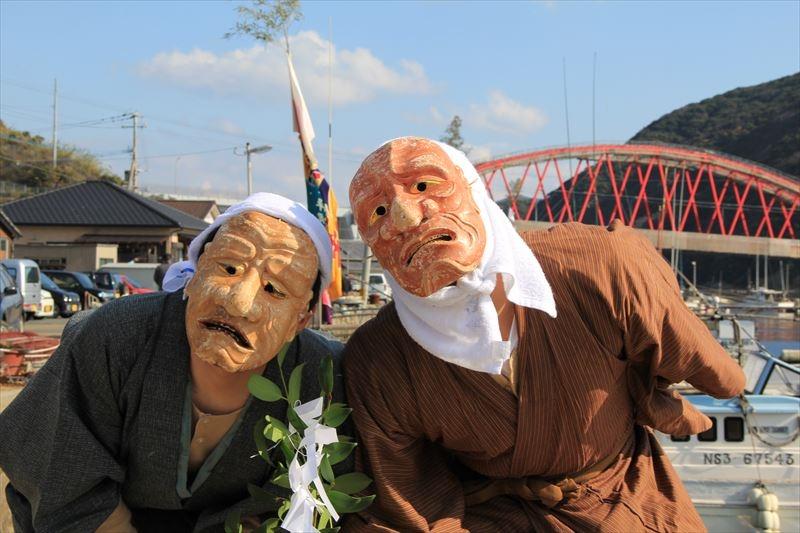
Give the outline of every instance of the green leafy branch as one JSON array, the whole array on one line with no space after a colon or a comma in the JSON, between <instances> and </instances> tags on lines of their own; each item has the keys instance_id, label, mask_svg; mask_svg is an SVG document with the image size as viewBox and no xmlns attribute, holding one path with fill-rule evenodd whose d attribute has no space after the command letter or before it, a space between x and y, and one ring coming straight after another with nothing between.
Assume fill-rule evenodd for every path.
<instances>
[{"instance_id":1,"label":"green leafy branch","mask_svg":"<svg viewBox=\"0 0 800 533\"><path fill-rule=\"evenodd\" d=\"M256 374L249 379L248 388L257 399L268 402L285 401L287 405L286 419L296 431L292 432L282 420L268 415L254 427L254 437L260 457L273 467L270 483L290 490L289 467L296 456L303 463L308 460L301 445L302 436L307 427L295 408L299 407L304 363L294 367L287 383L284 376L283 365L287 351L282 349L277 358L282 388L268 378ZM362 511L371 504L375 496L354 496L366 489L373 481L367 476L357 471L336 476L332 467L346 460L357 445L349 437L337 435L338 441L323 446L318 471L324 490L338 515ZM327 356L321 362L319 370L319 382L324 406L321 416L317 420L326 427L335 428L341 426L348 418L352 410L343 403L333 402L333 391L334 381L332 356ZM260 533L277 532L290 508L290 499L275 496L261 487L249 484L248 491L253 498L273 505L276 515L269 518L253 531ZM332 533L339 530L326 507L317 505L315 509L313 521L316 528L324 533ZM243 531L240 516L234 513L227 517L225 527L226 533L238 533ZM319 494L312 484L308 489L315 500L319 502ZM280 452L277 459L272 458L276 447Z\"/></svg>"}]
</instances>

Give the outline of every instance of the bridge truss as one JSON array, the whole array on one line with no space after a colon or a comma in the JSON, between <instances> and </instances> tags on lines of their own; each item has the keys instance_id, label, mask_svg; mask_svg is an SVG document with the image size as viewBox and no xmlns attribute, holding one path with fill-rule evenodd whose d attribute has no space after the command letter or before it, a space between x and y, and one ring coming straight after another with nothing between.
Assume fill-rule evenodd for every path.
<instances>
[{"instance_id":1,"label":"bridge truss","mask_svg":"<svg viewBox=\"0 0 800 533\"><path fill-rule=\"evenodd\" d=\"M555 148L506 156L475 165L490 194L518 220L535 220L552 223L573 221L605 225L617 218L628 225L645 229L781 239L797 239L800 231L800 179L753 162L714 152L679 146L639 143L618 145L607 144Z\"/></svg>"}]
</instances>

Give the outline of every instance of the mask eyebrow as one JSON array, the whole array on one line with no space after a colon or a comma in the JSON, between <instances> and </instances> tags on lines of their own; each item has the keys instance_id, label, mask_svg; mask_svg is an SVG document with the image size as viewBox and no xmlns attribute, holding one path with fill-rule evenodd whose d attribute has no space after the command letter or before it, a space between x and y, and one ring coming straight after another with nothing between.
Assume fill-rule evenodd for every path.
<instances>
[{"instance_id":1,"label":"mask eyebrow","mask_svg":"<svg viewBox=\"0 0 800 533\"><path fill-rule=\"evenodd\" d=\"M426 156L420 156L409 161L397 174L400 179L405 180L427 174L431 174L438 177L449 178L449 169L442 165L436 160Z\"/></svg>"},{"instance_id":2,"label":"mask eyebrow","mask_svg":"<svg viewBox=\"0 0 800 533\"><path fill-rule=\"evenodd\" d=\"M213 242L217 244L210 251L212 256L218 257L233 253L241 256L245 259L253 259L256 255L256 247L249 241L241 237L229 233L225 233L217 237Z\"/></svg>"}]
</instances>

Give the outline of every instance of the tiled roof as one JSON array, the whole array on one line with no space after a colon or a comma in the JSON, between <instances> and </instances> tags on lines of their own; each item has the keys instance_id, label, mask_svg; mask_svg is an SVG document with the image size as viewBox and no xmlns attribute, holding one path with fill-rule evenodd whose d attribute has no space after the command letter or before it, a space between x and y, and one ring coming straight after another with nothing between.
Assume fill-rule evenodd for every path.
<instances>
[{"instance_id":1,"label":"tiled roof","mask_svg":"<svg viewBox=\"0 0 800 533\"><path fill-rule=\"evenodd\" d=\"M159 200L160 203L181 211L202 220L211 212L216 204L214 200Z\"/></svg>"},{"instance_id":2,"label":"tiled roof","mask_svg":"<svg viewBox=\"0 0 800 533\"><path fill-rule=\"evenodd\" d=\"M4 204L2 207L9 219L16 225L93 226L172 227L191 232L201 232L208 224L201 220L176 209L151 200L105 181L88 181Z\"/></svg>"}]
</instances>

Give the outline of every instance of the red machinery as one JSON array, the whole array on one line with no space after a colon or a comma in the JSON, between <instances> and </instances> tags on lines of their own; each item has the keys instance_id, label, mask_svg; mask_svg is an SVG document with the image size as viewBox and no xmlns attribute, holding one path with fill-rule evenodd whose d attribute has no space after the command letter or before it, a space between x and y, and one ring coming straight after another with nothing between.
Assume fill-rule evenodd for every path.
<instances>
[{"instance_id":1,"label":"red machinery","mask_svg":"<svg viewBox=\"0 0 800 533\"><path fill-rule=\"evenodd\" d=\"M5 331L0 333L0 380L17 381L24 381L44 365L59 345L60 339L47 337L28 332Z\"/></svg>"}]
</instances>

